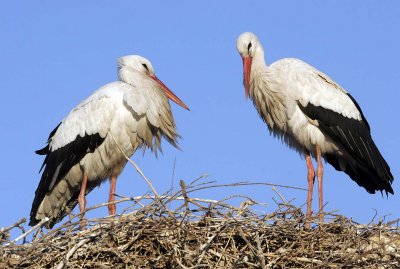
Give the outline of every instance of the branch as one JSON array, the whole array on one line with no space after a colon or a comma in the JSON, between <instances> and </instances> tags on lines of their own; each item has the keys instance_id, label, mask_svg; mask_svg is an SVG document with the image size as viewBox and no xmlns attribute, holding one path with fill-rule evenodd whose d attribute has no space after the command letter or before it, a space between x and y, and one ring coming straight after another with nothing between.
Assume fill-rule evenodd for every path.
<instances>
[{"instance_id":1,"label":"branch","mask_svg":"<svg viewBox=\"0 0 400 269\"><path fill-rule=\"evenodd\" d=\"M26 222L26 218L23 218L21 219L12 225L6 228L2 227L0 230L0 232L6 233L12 229L17 227L22 224Z\"/></svg>"},{"instance_id":2,"label":"branch","mask_svg":"<svg viewBox=\"0 0 400 269\"><path fill-rule=\"evenodd\" d=\"M90 238L87 238L82 240L72 248L70 249L66 255L65 259L60 262L57 266L56 269L60 269L64 268L67 264L70 257L75 253L77 249L89 241L90 241Z\"/></svg>"},{"instance_id":3,"label":"branch","mask_svg":"<svg viewBox=\"0 0 400 269\"><path fill-rule=\"evenodd\" d=\"M11 243L15 243L20 240L24 238L31 233L44 224L50 220L48 219L50 218L46 217L39 222L39 223L34 226L29 230L23 234L12 241L11 242ZM6 244L4 245L8 245L10 244Z\"/></svg>"}]
</instances>

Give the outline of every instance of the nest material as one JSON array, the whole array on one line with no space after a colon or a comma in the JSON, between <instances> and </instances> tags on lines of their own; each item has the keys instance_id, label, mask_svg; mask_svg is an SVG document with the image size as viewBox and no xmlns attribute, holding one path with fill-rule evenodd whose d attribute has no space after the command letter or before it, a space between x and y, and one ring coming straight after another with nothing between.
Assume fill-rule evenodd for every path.
<instances>
[{"instance_id":1,"label":"nest material","mask_svg":"<svg viewBox=\"0 0 400 269\"><path fill-rule=\"evenodd\" d=\"M314 226L311 230L305 230L304 225L305 217L300 209L283 201L274 212L264 213L253 208L256 202L246 197L239 207L232 206L228 200L219 201L191 198L187 197L186 189L172 196L125 198L119 201L131 201L130 212L115 218L111 217L88 220L86 229L81 231L78 222L68 221L58 228L37 236L32 242L19 245L12 243L7 244L6 233L0 233L0 268L166 268L400 268L400 229L397 221L381 224L360 225L345 217L331 214L325 215L329 222Z\"/></svg>"}]
</instances>

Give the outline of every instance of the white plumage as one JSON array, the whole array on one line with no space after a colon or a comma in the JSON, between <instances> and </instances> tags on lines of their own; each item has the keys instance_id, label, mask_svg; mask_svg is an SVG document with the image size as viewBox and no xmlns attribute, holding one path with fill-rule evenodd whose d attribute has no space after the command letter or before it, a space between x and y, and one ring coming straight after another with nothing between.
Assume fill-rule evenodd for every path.
<instances>
[{"instance_id":1,"label":"white plumage","mask_svg":"<svg viewBox=\"0 0 400 269\"><path fill-rule=\"evenodd\" d=\"M250 96L260 116L266 123L272 134L281 138L292 148L305 155L308 169L308 177L309 187L307 203L307 220L311 218L311 200L315 174L317 174L319 185L319 197L321 222L323 205L322 192L322 183L323 169L321 158L323 157L338 170L344 171L355 181L369 192L374 194L376 190L393 193L391 186L393 179L390 169L375 145L370 134L370 127L354 98L329 77L301 60L290 58L282 59L268 66L265 64L263 48L257 37L252 33L247 32L240 35L237 41L237 48L243 60L244 74L244 81L246 96ZM318 165L315 173L313 168L310 153L317 159Z\"/></svg>"},{"instance_id":2,"label":"white plumage","mask_svg":"<svg viewBox=\"0 0 400 269\"><path fill-rule=\"evenodd\" d=\"M109 83L96 91L72 110L49 136L48 145L37 153L46 155L44 163L44 171L36 193L31 212L31 226L45 217L51 218L46 227L50 227L63 218L79 201L81 210L85 208L84 196L107 178L111 178L110 203L114 198L116 176L120 174L126 163L126 159L115 143L114 138L126 155L131 156L138 148L147 147L156 152L161 149L161 138L165 137L172 145L177 146L176 142L178 137L168 98L188 110L186 105L167 88L155 75L151 63L143 57L132 55L119 58L119 81ZM109 207L110 214L115 214L115 205Z\"/></svg>"}]
</instances>

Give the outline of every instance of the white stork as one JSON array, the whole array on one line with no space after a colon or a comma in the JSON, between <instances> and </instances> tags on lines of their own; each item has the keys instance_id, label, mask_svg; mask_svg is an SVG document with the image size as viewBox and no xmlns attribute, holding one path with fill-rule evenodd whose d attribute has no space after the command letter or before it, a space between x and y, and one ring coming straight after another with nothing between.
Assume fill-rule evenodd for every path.
<instances>
[{"instance_id":1,"label":"white stork","mask_svg":"<svg viewBox=\"0 0 400 269\"><path fill-rule=\"evenodd\" d=\"M364 187L370 194L379 191L394 194L391 185L393 178L388 165L380 153L373 140L370 133L370 127L355 99L334 81L323 73L299 59L289 58L279 60L269 66L265 64L263 47L254 33L247 32L240 35L237 40L237 49L243 60L245 95L253 100L254 106L272 134L280 138L291 148L305 155L308 172L308 189L306 222L306 227L310 228L311 208L312 196L315 174L318 179L320 221L323 221L323 195L322 184L323 170L322 157L337 170L346 172L359 186ZM317 159L317 168L314 173L311 155Z\"/></svg>"},{"instance_id":2,"label":"white stork","mask_svg":"<svg viewBox=\"0 0 400 269\"><path fill-rule=\"evenodd\" d=\"M40 182L36 191L30 215L30 225L34 225L47 216L50 220L45 224L48 229L58 222L79 203L81 213L85 208L85 195L108 178L111 180L110 185L109 202L113 202L117 177L122 171L127 161L115 142L116 141L126 155L130 156L139 148L149 148L153 151L161 150L161 138L163 137L176 148L179 136L176 131L175 124L168 98L184 108L189 108L155 76L153 67L147 59L136 55L129 55L118 59L118 72L119 80L105 85L99 89L73 109L49 135L47 146L35 153L46 156L43 165L44 169ZM108 206L110 216L115 214L115 203Z\"/></svg>"}]
</instances>

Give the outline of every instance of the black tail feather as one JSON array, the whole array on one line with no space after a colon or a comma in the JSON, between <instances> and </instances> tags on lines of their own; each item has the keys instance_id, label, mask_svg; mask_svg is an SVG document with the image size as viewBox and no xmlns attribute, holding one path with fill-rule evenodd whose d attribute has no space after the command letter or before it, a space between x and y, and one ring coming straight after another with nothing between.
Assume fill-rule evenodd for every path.
<instances>
[{"instance_id":1,"label":"black tail feather","mask_svg":"<svg viewBox=\"0 0 400 269\"><path fill-rule=\"evenodd\" d=\"M347 160L342 156L331 154L325 154L325 158L327 162L333 166L336 170L340 171L344 171L353 180L360 186L366 188L367 192L373 194L377 191L394 194L394 192L391 186L391 182L394 181L390 171L384 171L378 174L376 171L372 170L368 167L359 163L355 160Z\"/></svg>"}]
</instances>

